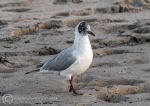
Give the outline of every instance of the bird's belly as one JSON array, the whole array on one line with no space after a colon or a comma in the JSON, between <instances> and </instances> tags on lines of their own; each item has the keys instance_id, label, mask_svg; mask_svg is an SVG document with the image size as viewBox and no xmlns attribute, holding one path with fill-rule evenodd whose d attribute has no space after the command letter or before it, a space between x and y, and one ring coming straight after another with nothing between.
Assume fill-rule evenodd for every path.
<instances>
[{"instance_id":1,"label":"bird's belly","mask_svg":"<svg viewBox=\"0 0 150 106\"><path fill-rule=\"evenodd\" d=\"M77 75L82 73L86 71L88 69L92 62L93 57L86 56L85 58L81 58L79 59L77 67L78 67L78 70L75 70L78 72L73 74L76 74L77 74Z\"/></svg>"},{"instance_id":2,"label":"bird's belly","mask_svg":"<svg viewBox=\"0 0 150 106\"><path fill-rule=\"evenodd\" d=\"M93 54L88 55L80 56L76 59L78 60L67 69L61 72L62 75L68 75L66 76L77 75L82 74L84 72L88 69L92 62L93 56Z\"/></svg>"}]
</instances>

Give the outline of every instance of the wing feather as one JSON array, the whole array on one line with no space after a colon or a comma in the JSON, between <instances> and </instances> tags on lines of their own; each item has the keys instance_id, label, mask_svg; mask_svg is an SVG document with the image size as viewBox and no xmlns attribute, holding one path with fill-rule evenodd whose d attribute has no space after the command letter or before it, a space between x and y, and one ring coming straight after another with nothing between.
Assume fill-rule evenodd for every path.
<instances>
[{"instance_id":1,"label":"wing feather","mask_svg":"<svg viewBox=\"0 0 150 106\"><path fill-rule=\"evenodd\" d=\"M66 69L72 65L76 60L76 58L73 54L72 56L72 48L69 48L62 51L62 52L57 55L52 59L50 59L44 63L44 64L41 69L46 70L50 70L61 71Z\"/></svg>"}]
</instances>

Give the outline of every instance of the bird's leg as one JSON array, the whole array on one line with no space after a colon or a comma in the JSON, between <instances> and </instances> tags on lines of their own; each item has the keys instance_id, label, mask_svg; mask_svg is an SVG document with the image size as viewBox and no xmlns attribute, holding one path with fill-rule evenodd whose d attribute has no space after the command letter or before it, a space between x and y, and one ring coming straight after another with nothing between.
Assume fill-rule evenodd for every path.
<instances>
[{"instance_id":1,"label":"bird's leg","mask_svg":"<svg viewBox=\"0 0 150 106\"><path fill-rule=\"evenodd\" d=\"M69 79L70 87L69 92L72 92L73 91L73 87L72 82L73 78L72 75L70 81Z\"/></svg>"},{"instance_id":2,"label":"bird's leg","mask_svg":"<svg viewBox=\"0 0 150 106\"><path fill-rule=\"evenodd\" d=\"M69 92L73 92L73 94L78 94L75 90L72 83L73 79L73 76L71 76L70 83L70 88Z\"/></svg>"},{"instance_id":3,"label":"bird's leg","mask_svg":"<svg viewBox=\"0 0 150 106\"><path fill-rule=\"evenodd\" d=\"M70 81L69 79L70 85L70 87L69 92L73 92L74 95L83 95L81 93L77 93L73 86L72 81L73 81L73 77L72 75Z\"/></svg>"}]
</instances>

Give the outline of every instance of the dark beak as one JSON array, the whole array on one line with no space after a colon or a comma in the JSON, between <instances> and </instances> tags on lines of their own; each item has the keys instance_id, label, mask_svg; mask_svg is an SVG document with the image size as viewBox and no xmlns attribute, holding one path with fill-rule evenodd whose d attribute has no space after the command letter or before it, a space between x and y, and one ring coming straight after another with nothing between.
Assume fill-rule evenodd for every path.
<instances>
[{"instance_id":1,"label":"dark beak","mask_svg":"<svg viewBox=\"0 0 150 106\"><path fill-rule=\"evenodd\" d=\"M85 32L91 35L94 36L96 35L91 31L87 31Z\"/></svg>"}]
</instances>

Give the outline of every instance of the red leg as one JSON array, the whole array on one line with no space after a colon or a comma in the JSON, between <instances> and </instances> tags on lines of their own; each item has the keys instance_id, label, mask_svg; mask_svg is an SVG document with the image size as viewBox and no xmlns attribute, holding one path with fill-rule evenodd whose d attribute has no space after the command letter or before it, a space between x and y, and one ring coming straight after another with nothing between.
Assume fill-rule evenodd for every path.
<instances>
[{"instance_id":1,"label":"red leg","mask_svg":"<svg viewBox=\"0 0 150 106\"><path fill-rule=\"evenodd\" d=\"M73 86L72 81L73 81L73 77L72 75L70 81L69 79L70 85L70 87L69 92L73 92L73 94L78 95L83 95L81 93L77 93Z\"/></svg>"},{"instance_id":2,"label":"red leg","mask_svg":"<svg viewBox=\"0 0 150 106\"><path fill-rule=\"evenodd\" d=\"M69 79L70 87L69 92L72 92L73 91L72 80L74 78L71 77L70 81Z\"/></svg>"}]
</instances>

